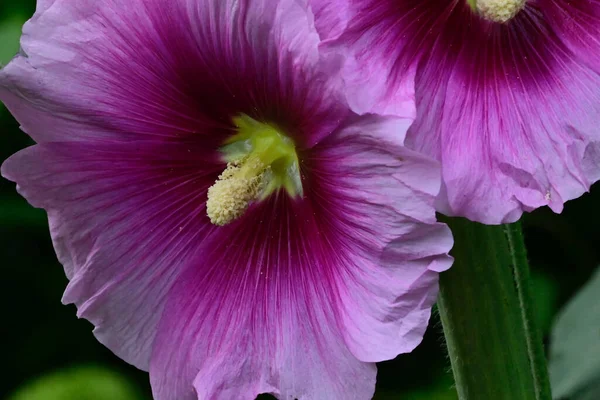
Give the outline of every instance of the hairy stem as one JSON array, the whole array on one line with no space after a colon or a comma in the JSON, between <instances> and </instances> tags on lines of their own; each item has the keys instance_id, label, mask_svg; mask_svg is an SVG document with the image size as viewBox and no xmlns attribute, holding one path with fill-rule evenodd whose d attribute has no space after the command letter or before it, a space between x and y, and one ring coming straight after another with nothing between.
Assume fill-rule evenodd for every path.
<instances>
[{"instance_id":1,"label":"hairy stem","mask_svg":"<svg viewBox=\"0 0 600 400\"><path fill-rule=\"evenodd\" d=\"M453 253L455 260L454 267L440 276L440 294L438 306L458 392L460 400L477 400L481 399L498 400L551 400L547 368L542 343L535 325L529 283L529 269L520 224L501 226L487 226L457 218L447 220L456 238Z\"/></svg>"}]
</instances>

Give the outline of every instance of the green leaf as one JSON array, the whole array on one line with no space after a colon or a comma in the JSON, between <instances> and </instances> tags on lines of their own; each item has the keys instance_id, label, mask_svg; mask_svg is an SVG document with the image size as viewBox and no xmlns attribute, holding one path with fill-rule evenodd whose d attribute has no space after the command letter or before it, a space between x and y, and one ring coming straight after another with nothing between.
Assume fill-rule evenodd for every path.
<instances>
[{"instance_id":1,"label":"green leaf","mask_svg":"<svg viewBox=\"0 0 600 400\"><path fill-rule=\"evenodd\" d=\"M597 400L600 396L600 382L597 382L592 384L572 397L573 400Z\"/></svg>"},{"instance_id":2,"label":"green leaf","mask_svg":"<svg viewBox=\"0 0 600 400\"><path fill-rule=\"evenodd\" d=\"M0 21L0 65L3 65L7 63L18 53L20 46L19 40L21 35L21 29L26 20L26 17L17 15L13 15L8 19Z\"/></svg>"},{"instance_id":3,"label":"green leaf","mask_svg":"<svg viewBox=\"0 0 600 400\"><path fill-rule=\"evenodd\" d=\"M20 389L7 400L133 400L142 399L135 389L124 377L113 371L103 368L86 366L53 373L38 379L26 385Z\"/></svg>"},{"instance_id":4,"label":"green leaf","mask_svg":"<svg viewBox=\"0 0 600 400\"><path fill-rule=\"evenodd\" d=\"M560 312L556 320L552 333L550 355L550 373L553 390L553 397L557 399L588 400L600 398L600 270L599 268L591 279Z\"/></svg>"}]
</instances>

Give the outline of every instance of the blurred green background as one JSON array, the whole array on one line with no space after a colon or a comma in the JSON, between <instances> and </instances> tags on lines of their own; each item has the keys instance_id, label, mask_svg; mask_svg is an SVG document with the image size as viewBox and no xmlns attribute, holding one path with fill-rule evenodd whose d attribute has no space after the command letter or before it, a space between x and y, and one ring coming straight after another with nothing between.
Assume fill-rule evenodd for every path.
<instances>
[{"instance_id":1,"label":"blurred green background","mask_svg":"<svg viewBox=\"0 0 600 400\"><path fill-rule=\"evenodd\" d=\"M0 178L0 264L2 268L2 285L0 294L3 371L0 375L0 399L21 400L105 400L142 400L151 398L147 374L124 363L93 339L91 324L84 320L78 320L74 306L62 306L60 299L67 282L62 269L55 257L51 244L44 212L32 208L16 194L14 184ZM600 262L600 214L596 210L600 200L600 190L597 186L590 194L568 204L562 215L555 215L544 208L524 218L525 235L534 276L533 286L539 323L547 340L553 318L558 310L587 280ZM413 353L379 365L376 399L402 399L409 400L432 399L456 399L438 318L434 317L422 345ZM34 11L34 0L3 0L0 4L0 63L5 65L17 51L21 25ZM0 161L32 143L0 103Z\"/></svg>"}]
</instances>

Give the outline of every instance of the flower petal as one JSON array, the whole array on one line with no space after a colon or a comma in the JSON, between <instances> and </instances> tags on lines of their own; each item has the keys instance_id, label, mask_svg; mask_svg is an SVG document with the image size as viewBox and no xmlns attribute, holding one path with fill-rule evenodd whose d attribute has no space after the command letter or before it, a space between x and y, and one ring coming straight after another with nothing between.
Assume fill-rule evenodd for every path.
<instances>
[{"instance_id":1,"label":"flower petal","mask_svg":"<svg viewBox=\"0 0 600 400\"><path fill-rule=\"evenodd\" d=\"M440 187L439 165L431 159L386 140L392 133L402 137L402 130L398 129L399 118L370 116L357 121L324 144L321 155L322 161L318 168L330 173L323 181L332 184L330 197L344 199L344 204L339 204L344 214L345 228L340 228L346 235L361 239L349 247L355 249L348 267L351 271L344 284L344 322L347 344L355 355L363 361L376 362L393 358L398 354L412 351L421 341L429 319L431 308L436 299L438 273L450 267L452 259L447 255L453 243L451 234L447 226L436 223L433 204ZM344 248L340 242L335 249Z\"/></svg>"},{"instance_id":2,"label":"flower petal","mask_svg":"<svg viewBox=\"0 0 600 400\"><path fill-rule=\"evenodd\" d=\"M600 1L596 0L576 1L568 1L563 0L548 2L542 10L560 40L567 45L575 56L585 62L593 70L598 71L600 67Z\"/></svg>"},{"instance_id":3,"label":"flower petal","mask_svg":"<svg viewBox=\"0 0 600 400\"><path fill-rule=\"evenodd\" d=\"M348 23L348 0L334 0L328 1L310 0L312 10L315 16L315 24L320 36L322 40L328 40L337 38L344 30Z\"/></svg>"},{"instance_id":4,"label":"flower petal","mask_svg":"<svg viewBox=\"0 0 600 400\"><path fill-rule=\"evenodd\" d=\"M409 54L404 55L411 61L395 64L392 60L397 54L396 47L402 47L407 38L397 34L391 27L395 27L401 11L412 8L409 2L347 0L343 7L338 0L310 0L314 10L326 10L316 13L316 26L320 34L331 40L321 45L321 52L327 55L341 55L343 62L342 76L345 83L347 100L353 110L360 114L375 112L400 116L406 118L414 118L416 114L414 91L414 77L416 62L410 59ZM343 28L343 32L334 35L330 34L331 25ZM402 71L393 71L396 66Z\"/></svg>"},{"instance_id":5,"label":"flower petal","mask_svg":"<svg viewBox=\"0 0 600 400\"><path fill-rule=\"evenodd\" d=\"M581 64L555 37L548 33L551 28L527 8L507 27L501 26L490 32L490 38L478 47L489 49L487 53L475 52L467 45L454 57L443 55L441 47L434 47L431 60L423 64L417 77L417 108L429 111L420 114L407 135L407 145L443 160L444 195L438 203L439 210L450 215L459 215L486 223L503 223L516 221L523 213L547 204L556 212L562 211L564 202L577 197L588 190L598 172L599 161L590 150L600 138L595 122L600 120L600 75ZM471 36L465 32L456 37L457 42ZM585 166L591 163L597 166L591 171ZM467 63L473 56L478 61ZM543 41L534 48L535 41ZM549 35L544 41L541 35Z\"/></svg>"},{"instance_id":6,"label":"flower petal","mask_svg":"<svg viewBox=\"0 0 600 400\"><path fill-rule=\"evenodd\" d=\"M33 205L47 210L54 246L70 282L62 300L66 303L76 303L78 315L91 321L96 327L94 332L98 339L123 359L143 369L147 369L156 327L168 289L196 248L196 244L212 229L205 214L205 193L222 167L222 163L199 147L137 142L128 146L111 144L93 145L76 142L38 144L18 153L2 164L2 175L18 183L19 192Z\"/></svg>"},{"instance_id":7,"label":"flower petal","mask_svg":"<svg viewBox=\"0 0 600 400\"><path fill-rule=\"evenodd\" d=\"M114 53L114 44L118 44L123 35L131 34L129 24L114 13L115 8L119 6L119 0L78 0L74 1L55 0L38 2L36 13L24 26L21 42L21 53L0 71L0 98L21 124L22 128L38 142L57 140L77 140L90 137L103 138L117 138L110 130L98 129L87 121L97 114L108 111L94 97L95 93L111 86L111 81L107 80L102 67L103 61ZM151 23L140 7L132 5L128 17L135 20L140 29L148 28Z\"/></svg>"},{"instance_id":8,"label":"flower petal","mask_svg":"<svg viewBox=\"0 0 600 400\"><path fill-rule=\"evenodd\" d=\"M410 351L421 341L437 291L437 275L452 264L448 252L453 242L447 226L436 224L433 203L440 183L438 163L386 141L381 134L399 126L397 119L371 116L359 119L325 139L303 157L306 197L295 201L281 194L255 206L241 219L211 235L203 244L199 257L171 290L169 303L164 314L151 365L151 377L157 400L194 399L192 387L184 384L193 379L198 398L251 399L263 391L281 398L369 399L372 395L374 378L373 362L389 359L400 353Z\"/></svg>"},{"instance_id":9,"label":"flower petal","mask_svg":"<svg viewBox=\"0 0 600 400\"><path fill-rule=\"evenodd\" d=\"M313 219L303 219L311 209L303 204L293 204L284 196L267 202L247 215L242 222L224 228L204 243L198 259L179 280L172 290L156 342L150 372L154 396L157 400L226 399L253 400L259 393L271 393L282 399L288 398L369 399L374 394L375 365L360 363L346 347L335 320L336 289L327 273L328 262L321 254L319 238L310 238L316 234Z\"/></svg>"},{"instance_id":10,"label":"flower petal","mask_svg":"<svg viewBox=\"0 0 600 400\"><path fill-rule=\"evenodd\" d=\"M30 135L38 142L105 139L126 141L162 138L169 140L209 133L227 135L234 115L245 113L258 120L284 121L292 125L302 121L303 134L297 139L308 147L335 129L331 115L344 116L333 82L319 67L318 36L306 1L280 0L276 2L253 0L175 0L165 7L163 1L121 0L56 0L50 4L41 4L33 18L25 25L22 46L23 52L0 71L0 97Z\"/></svg>"},{"instance_id":11,"label":"flower petal","mask_svg":"<svg viewBox=\"0 0 600 400\"><path fill-rule=\"evenodd\" d=\"M402 103L406 86L416 79L417 118L405 139L408 146L438 159L442 163L443 185L438 202L438 211L492 224L516 221L522 213L547 204L559 213L565 201L578 197L600 176L597 147L600 136L597 126L600 116L600 70L593 47L599 42L598 30L593 23L598 14L596 1L579 3L530 1L514 19L504 24L489 23L473 13L466 2L430 0L408 0L400 1L351 1L351 23L344 34L328 46L350 54L344 70L350 97L360 99L350 103L357 112L397 113L393 107Z\"/></svg>"}]
</instances>

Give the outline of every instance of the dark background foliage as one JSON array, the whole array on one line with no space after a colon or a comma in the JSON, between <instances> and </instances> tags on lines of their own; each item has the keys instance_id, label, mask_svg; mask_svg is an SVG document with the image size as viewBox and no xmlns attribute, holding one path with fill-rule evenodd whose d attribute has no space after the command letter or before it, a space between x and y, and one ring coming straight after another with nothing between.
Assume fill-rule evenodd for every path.
<instances>
[{"instance_id":1,"label":"dark background foliage","mask_svg":"<svg viewBox=\"0 0 600 400\"><path fill-rule=\"evenodd\" d=\"M45 212L30 207L16 192L14 184L0 178L0 259L2 282L0 290L2 357L3 371L0 375L0 398L59 400L67 399L112 400L150 399L148 375L124 363L93 339L91 324L84 320L77 320L75 307L61 305L60 299L67 282L62 269L55 257L49 237ZM533 287L539 323L547 339L553 317L557 311L590 276L595 266L600 264L600 215L596 210L600 197L600 189L596 188L589 194L569 203L562 215L555 215L547 209L541 209L524 218L526 241L534 274ZM380 364L376 399L456 399L445 353L439 320L435 314L422 345L414 352ZM17 51L21 25L34 11L34 0L3 0L0 4L0 63L6 63ZM32 143L0 103L0 161Z\"/></svg>"}]
</instances>

